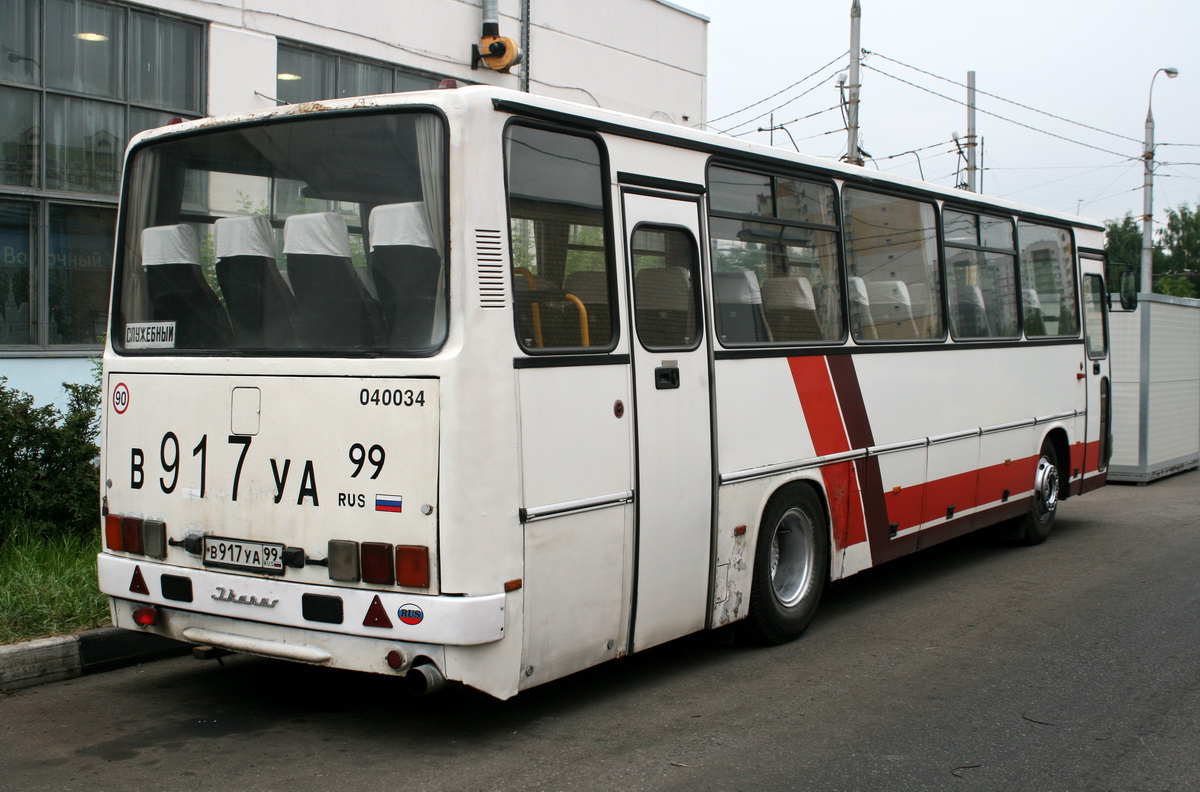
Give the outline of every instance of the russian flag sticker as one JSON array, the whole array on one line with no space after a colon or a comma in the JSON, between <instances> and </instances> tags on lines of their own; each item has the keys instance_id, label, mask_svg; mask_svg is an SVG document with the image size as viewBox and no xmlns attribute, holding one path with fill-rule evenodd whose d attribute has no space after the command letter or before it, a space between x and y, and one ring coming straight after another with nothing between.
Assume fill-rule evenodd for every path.
<instances>
[{"instance_id":1,"label":"russian flag sticker","mask_svg":"<svg viewBox=\"0 0 1200 792\"><path fill-rule=\"evenodd\" d=\"M392 512L398 513L402 512L402 496L396 495L377 494L375 498L375 511Z\"/></svg>"}]
</instances>

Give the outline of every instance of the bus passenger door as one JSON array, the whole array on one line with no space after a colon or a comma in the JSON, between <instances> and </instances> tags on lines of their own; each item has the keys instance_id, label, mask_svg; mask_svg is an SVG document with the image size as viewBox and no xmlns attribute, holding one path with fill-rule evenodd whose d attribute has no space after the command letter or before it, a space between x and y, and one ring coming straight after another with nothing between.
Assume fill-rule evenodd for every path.
<instances>
[{"instance_id":1,"label":"bus passenger door","mask_svg":"<svg viewBox=\"0 0 1200 792\"><path fill-rule=\"evenodd\" d=\"M1085 366L1087 414L1083 460L1078 492L1084 492L1103 486L1111 452L1112 430L1112 411L1108 345L1107 298L1103 277L1104 263L1102 259L1085 255L1081 257L1083 274L1082 307L1085 344Z\"/></svg>"},{"instance_id":2,"label":"bus passenger door","mask_svg":"<svg viewBox=\"0 0 1200 792\"><path fill-rule=\"evenodd\" d=\"M710 365L704 322L700 260L700 204L695 198L658 196L626 190L622 195L632 324L630 339L634 381L634 414L636 437L635 507L636 512L634 600L631 651L637 651L704 628L708 607L711 548L712 464Z\"/></svg>"}]
</instances>

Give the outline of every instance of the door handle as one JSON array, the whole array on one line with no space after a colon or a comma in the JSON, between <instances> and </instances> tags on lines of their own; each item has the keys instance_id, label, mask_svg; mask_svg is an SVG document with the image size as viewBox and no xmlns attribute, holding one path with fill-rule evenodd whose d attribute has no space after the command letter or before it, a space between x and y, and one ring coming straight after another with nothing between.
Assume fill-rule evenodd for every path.
<instances>
[{"instance_id":1,"label":"door handle","mask_svg":"<svg viewBox=\"0 0 1200 792\"><path fill-rule=\"evenodd\" d=\"M679 367L671 366L664 366L655 368L655 386L657 390L674 389L678 389L680 385Z\"/></svg>"}]
</instances>

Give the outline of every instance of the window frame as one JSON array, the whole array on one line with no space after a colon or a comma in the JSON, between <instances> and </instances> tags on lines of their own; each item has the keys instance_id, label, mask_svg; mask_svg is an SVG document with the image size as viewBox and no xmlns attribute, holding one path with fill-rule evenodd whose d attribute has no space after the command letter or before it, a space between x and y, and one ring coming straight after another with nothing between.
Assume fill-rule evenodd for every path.
<instances>
[{"instance_id":1,"label":"window frame","mask_svg":"<svg viewBox=\"0 0 1200 792\"><path fill-rule=\"evenodd\" d=\"M1017 341L1022 339L1024 328L1022 310L1020 268L1020 252L1017 246L1017 220L1013 216L950 203L943 203L940 212L943 278L945 285L943 290L946 303L947 333L956 343L980 343ZM951 296L949 290L950 257L948 253L950 249L1009 256L1012 261L1015 308L1016 332L1008 335L972 336L960 336L954 332L950 303ZM946 229L946 212L975 216L976 244L972 244L948 240ZM979 224L981 218L1004 221L1011 231L1012 248L1008 249L982 244L982 234Z\"/></svg>"},{"instance_id":2,"label":"window frame","mask_svg":"<svg viewBox=\"0 0 1200 792\"><path fill-rule=\"evenodd\" d=\"M512 309L513 337L522 353L531 356L592 355L612 353L621 342L622 314L619 297L616 249L617 242L612 193L613 182L608 149L603 136L589 128L542 122L524 117L511 117L504 123L499 139L503 172L506 222L504 232L507 241L508 267L507 275ZM516 302L515 263L513 252L512 226L514 218L512 209L509 160L507 150L510 131L514 126L587 139L596 145L599 157L600 185L605 245L604 257L611 328L610 342L604 345L543 347L527 346L521 338Z\"/></svg>"},{"instance_id":3,"label":"window frame","mask_svg":"<svg viewBox=\"0 0 1200 792\"><path fill-rule=\"evenodd\" d=\"M712 219L756 223L784 228L798 228L832 234L834 250L837 286L839 291L837 302L841 332L837 339L733 342L722 340L715 316L712 330L714 341L725 350L806 348L844 345L850 336L847 284L847 272L844 241L844 216L839 182L829 176L794 168L769 168L759 164L751 164L721 157L710 157L705 166L706 198L705 205L708 252L707 273L711 279L716 271L716 258L713 253ZM746 214L713 208L713 170L719 168L765 177L770 182L773 215ZM831 190L834 225L791 220L778 216L778 183L780 179L808 182ZM715 293L711 297L715 305Z\"/></svg>"},{"instance_id":4,"label":"window frame","mask_svg":"<svg viewBox=\"0 0 1200 792\"><path fill-rule=\"evenodd\" d=\"M945 343L950 337L947 296L946 259L943 241L944 235L942 208L944 201L931 192L924 194L916 194L900 190L883 188L857 181L845 181L840 185L839 198L839 209L841 213L842 233L843 276L846 280L845 300L847 307L847 329L856 346L875 347L898 345L918 345L925 346ZM890 338L884 339L854 338L850 320L852 313L849 309L850 247L846 231L849 227L849 215L845 207L846 193L853 189L867 194L927 205L933 209L933 223L936 282L937 297L931 301L938 311L941 331L940 335L927 338Z\"/></svg>"}]
</instances>

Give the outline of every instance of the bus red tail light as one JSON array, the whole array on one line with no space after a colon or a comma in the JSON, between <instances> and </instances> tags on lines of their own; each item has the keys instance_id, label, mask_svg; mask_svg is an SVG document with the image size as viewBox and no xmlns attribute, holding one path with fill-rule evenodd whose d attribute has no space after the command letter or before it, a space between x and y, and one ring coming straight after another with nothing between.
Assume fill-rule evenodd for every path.
<instances>
[{"instance_id":1,"label":"bus red tail light","mask_svg":"<svg viewBox=\"0 0 1200 792\"><path fill-rule=\"evenodd\" d=\"M142 525L143 522L141 518L131 517L121 517L121 531L123 539L124 551L137 554L143 554Z\"/></svg>"},{"instance_id":2,"label":"bus red tail light","mask_svg":"<svg viewBox=\"0 0 1200 792\"><path fill-rule=\"evenodd\" d=\"M132 618L136 624L143 627L156 626L158 619L158 610L155 606L137 607L132 614Z\"/></svg>"},{"instance_id":3,"label":"bus red tail light","mask_svg":"<svg viewBox=\"0 0 1200 792\"><path fill-rule=\"evenodd\" d=\"M367 583L391 585L395 580L393 565L393 544L365 542L361 546L361 567L362 581Z\"/></svg>"},{"instance_id":4,"label":"bus red tail light","mask_svg":"<svg viewBox=\"0 0 1200 792\"><path fill-rule=\"evenodd\" d=\"M395 551L395 561L396 583L401 586L424 588L428 588L430 580L429 567L429 555L428 548L424 546L396 546Z\"/></svg>"},{"instance_id":5,"label":"bus red tail light","mask_svg":"<svg viewBox=\"0 0 1200 792\"><path fill-rule=\"evenodd\" d=\"M118 515L109 514L105 516L105 544L108 549L116 551L124 551L124 543L122 529L122 518Z\"/></svg>"}]
</instances>

